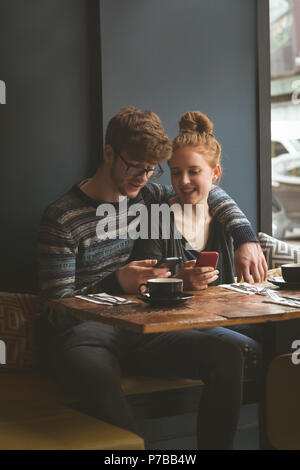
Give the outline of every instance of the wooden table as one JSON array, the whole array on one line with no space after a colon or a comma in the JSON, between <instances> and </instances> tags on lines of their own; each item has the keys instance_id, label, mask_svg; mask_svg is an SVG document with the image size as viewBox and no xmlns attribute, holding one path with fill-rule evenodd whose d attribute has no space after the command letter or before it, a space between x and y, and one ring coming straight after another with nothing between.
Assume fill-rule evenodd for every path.
<instances>
[{"instance_id":1,"label":"wooden table","mask_svg":"<svg viewBox=\"0 0 300 470\"><path fill-rule=\"evenodd\" d=\"M49 303L50 307L56 311L71 315L84 320L92 320L107 323L116 327L143 334L172 331L195 328L206 328L216 326L227 326L258 323L265 324L264 333L263 348L263 371L265 379L270 361L276 353L276 333L273 327L276 322L292 320L300 317L300 308L285 307L277 304L265 303L266 297L259 295L247 295L238 293L219 287L210 287L203 291L191 292L195 297L180 306L172 307L153 307L138 299L133 295L121 295L137 302L133 304L114 306L105 306L92 303L76 298L53 299ZM264 380L259 403L260 407L259 419L260 425L260 448L267 449L271 447L268 442L266 429L265 384ZM300 291L292 291L284 290L279 293L300 298ZM268 287L277 291L278 289L266 283Z\"/></svg>"},{"instance_id":2,"label":"wooden table","mask_svg":"<svg viewBox=\"0 0 300 470\"><path fill-rule=\"evenodd\" d=\"M204 291L191 292L195 297L176 307L153 307L138 299L133 295L121 295L138 302L134 304L111 306L99 305L76 298L53 299L49 301L50 307L55 310L85 320L92 320L110 324L116 327L143 334L197 328L204 328L216 326L228 326L245 324L275 322L300 318L300 308L285 307L277 304L264 303L265 297L258 295L247 295L238 293L219 287L210 287ZM300 297L300 292L284 290L279 292Z\"/></svg>"}]
</instances>

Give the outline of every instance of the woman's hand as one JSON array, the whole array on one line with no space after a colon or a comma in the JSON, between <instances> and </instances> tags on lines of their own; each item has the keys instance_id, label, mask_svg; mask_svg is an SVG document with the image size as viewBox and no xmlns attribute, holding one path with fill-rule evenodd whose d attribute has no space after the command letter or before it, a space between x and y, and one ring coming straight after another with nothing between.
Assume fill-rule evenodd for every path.
<instances>
[{"instance_id":1,"label":"woman's hand","mask_svg":"<svg viewBox=\"0 0 300 470\"><path fill-rule=\"evenodd\" d=\"M209 284L213 282L218 279L219 271L211 267L194 267L196 263L196 260L191 260L184 263L184 265L180 271L175 277L178 278L183 279L184 289L187 290L203 290L207 288Z\"/></svg>"}]
</instances>

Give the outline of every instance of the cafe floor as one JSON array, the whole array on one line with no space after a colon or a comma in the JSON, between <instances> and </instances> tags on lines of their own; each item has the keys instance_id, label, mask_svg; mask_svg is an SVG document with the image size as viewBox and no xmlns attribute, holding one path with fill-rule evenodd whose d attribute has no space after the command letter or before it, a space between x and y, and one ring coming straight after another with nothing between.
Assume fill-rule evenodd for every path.
<instances>
[{"instance_id":1,"label":"cafe floor","mask_svg":"<svg viewBox=\"0 0 300 470\"><path fill-rule=\"evenodd\" d=\"M145 437L147 449L152 450L196 450L196 438L195 434L196 420L196 413L188 413L180 416L147 420L143 420L139 422L142 431ZM258 427L258 408L256 404L242 406L238 430L235 442L235 449L240 450L255 450L259 448Z\"/></svg>"}]
</instances>

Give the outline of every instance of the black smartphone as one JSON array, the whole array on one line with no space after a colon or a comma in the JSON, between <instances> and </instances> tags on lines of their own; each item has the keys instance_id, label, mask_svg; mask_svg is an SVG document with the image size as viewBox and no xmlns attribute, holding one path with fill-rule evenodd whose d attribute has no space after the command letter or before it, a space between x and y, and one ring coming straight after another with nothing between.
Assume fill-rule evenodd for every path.
<instances>
[{"instance_id":1,"label":"black smartphone","mask_svg":"<svg viewBox=\"0 0 300 470\"><path fill-rule=\"evenodd\" d=\"M171 257L167 258L163 258L160 260L158 262L154 267L155 268L172 268L176 266L176 265L180 263L180 264L184 262L183 261L181 257Z\"/></svg>"}]
</instances>

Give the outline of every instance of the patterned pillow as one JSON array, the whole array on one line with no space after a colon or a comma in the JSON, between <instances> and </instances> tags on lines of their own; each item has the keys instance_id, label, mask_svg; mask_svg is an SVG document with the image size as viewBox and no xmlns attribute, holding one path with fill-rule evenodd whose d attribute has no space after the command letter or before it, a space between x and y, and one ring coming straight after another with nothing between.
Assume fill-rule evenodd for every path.
<instances>
[{"instance_id":1,"label":"patterned pillow","mask_svg":"<svg viewBox=\"0 0 300 470\"><path fill-rule=\"evenodd\" d=\"M0 371L11 369L15 369L24 368L35 364L34 351L33 326L34 316L38 308L39 299L38 296L27 294L19 294L0 292Z\"/></svg>"},{"instance_id":2,"label":"patterned pillow","mask_svg":"<svg viewBox=\"0 0 300 470\"><path fill-rule=\"evenodd\" d=\"M300 263L300 247L293 246L289 244L272 237L264 233L258 233L258 239L267 262L269 269L279 268L282 264L293 263Z\"/></svg>"}]
</instances>

